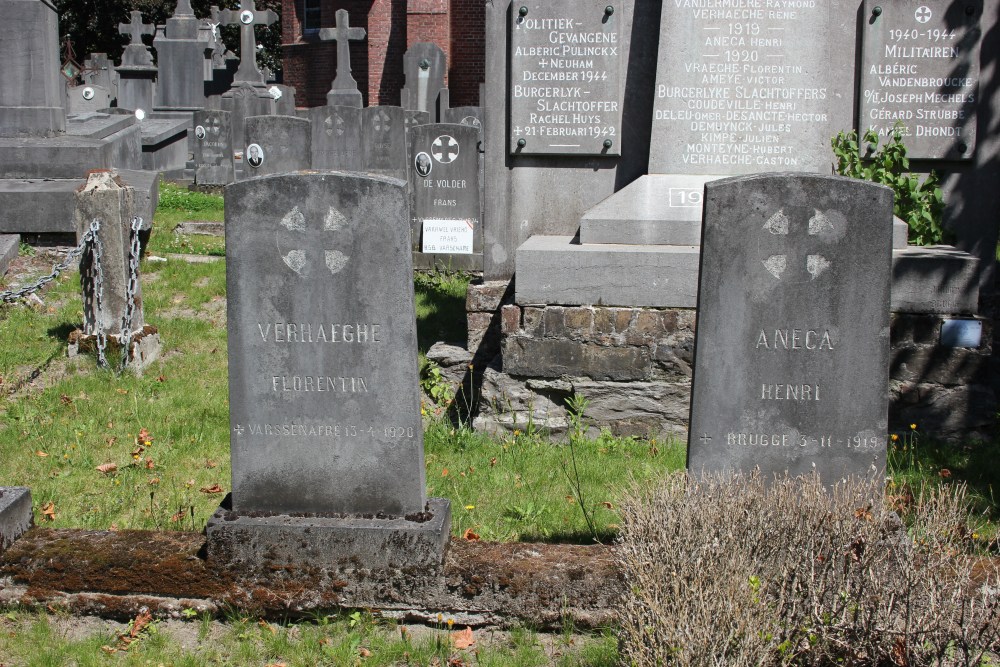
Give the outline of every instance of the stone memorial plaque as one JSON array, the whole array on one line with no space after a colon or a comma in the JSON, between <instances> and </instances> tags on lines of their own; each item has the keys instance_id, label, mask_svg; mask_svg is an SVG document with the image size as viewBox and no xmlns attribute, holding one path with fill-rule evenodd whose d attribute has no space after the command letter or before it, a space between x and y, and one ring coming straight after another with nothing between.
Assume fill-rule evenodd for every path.
<instances>
[{"instance_id":1,"label":"stone memorial plaque","mask_svg":"<svg viewBox=\"0 0 1000 667\"><path fill-rule=\"evenodd\" d=\"M511 6L510 81L510 153L519 155L542 154L620 155L622 84L621 8L602 0L526 0Z\"/></svg>"},{"instance_id":2,"label":"stone memorial plaque","mask_svg":"<svg viewBox=\"0 0 1000 667\"><path fill-rule=\"evenodd\" d=\"M724 4L674 0L663 4L649 173L676 174L740 174L769 171L801 171L830 172L830 138L843 128L833 127L829 107L836 95L850 93L834 90L830 57L831 9L827 2L768 2L758 0Z\"/></svg>"},{"instance_id":3,"label":"stone memorial plaque","mask_svg":"<svg viewBox=\"0 0 1000 667\"><path fill-rule=\"evenodd\" d=\"M415 250L427 253L441 253L442 241L448 246L450 254L469 254L481 251L481 205L479 181L479 158L478 153L479 131L476 127L457 124L427 124L410 128L410 153L412 157L409 173L412 235ZM428 236L428 222L432 227ZM441 233L449 238L442 240Z\"/></svg>"},{"instance_id":4,"label":"stone memorial plaque","mask_svg":"<svg viewBox=\"0 0 1000 667\"><path fill-rule=\"evenodd\" d=\"M308 120L289 116L269 116L249 116L245 121L245 140L247 144L244 153L244 177L253 177L309 169L311 168L311 125Z\"/></svg>"},{"instance_id":5,"label":"stone memorial plaque","mask_svg":"<svg viewBox=\"0 0 1000 667\"><path fill-rule=\"evenodd\" d=\"M334 513L404 516L424 511L426 503L410 237L405 185L388 179L350 174L314 173L278 176L238 183L226 189L226 215L230 409L232 450L233 508L235 512Z\"/></svg>"},{"instance_id":6,"label":"stone memorial plaque","mask_svg":"<svg viewBox=\"0 0 1000 667\"><path fill-rule=\"evenodd\" d=\"M767 479L774 474L808 474L815 469L828 484L848 475L870 476L884 473L888 417L889 331L893 194L889 188L858 180L808 174L768 174L707 182L704 222L687 468L694 474L734 470L749 472L758 466Z\"/></svg>"},{"instance_id":7,"label":"stone memorial plaque","mask_svg":"<svg viewBox=\"0 0 1000 667\"><path fill-rule=\"evenodd\" d=\"M327 169L357 171L362 170L362 151L361 146L362 124L362 112L360 108L336 106L320 106L306 110L302 116L310 119L312 130L312 164L314 169Z\"/></svg>"},{"instance_id":8,"label":"stone memorial plaque","mask_svg":"<svg viewBox=\"0 0 1000 667\"><path fill-rule=\"evenodd\" d=\"M365 107L362 111L362 134L363 167L365 171L389 176L403 180L407 178L406 112L402 107L388 106Z\"/></svg>"},{"instance_id":9,"label":"stone memorial plaque","mask_svg":"<svg viewBox=\"0 0 1000 667\"><path fill-rule=\"evenodd\" d=\"M982 0L965 0L947 3L929 3L924 0L865 0L864 8L862 81L859 99L859 132L874 127L882 137L890 136L896 123L901 122L905 126L904 140L909 158L958 160L972 159L976 143L977 105L979 94Z\"/></svg>"},{"instance_id":10,"label":"stone memorial plaque","mask_svg":"<svg viewBox=\"0 0 1000 667\"><path fill-rule=\"evenodd\" d=\"M227 185L235 180L234 154L232 137L231 112L217 110L199 110L194 113L195 135L194 144L195 182L199 185Z\"/></svg>"}]
</instances>

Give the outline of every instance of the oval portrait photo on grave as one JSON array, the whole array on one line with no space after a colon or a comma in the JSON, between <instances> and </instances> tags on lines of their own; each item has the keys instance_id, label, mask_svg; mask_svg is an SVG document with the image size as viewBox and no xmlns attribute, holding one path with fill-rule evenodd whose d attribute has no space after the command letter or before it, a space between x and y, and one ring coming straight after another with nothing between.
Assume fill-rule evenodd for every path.
<instances>
[{"instance_id":1,"label":"oval portrait photo on grave","mask_svg":"<svg viewBox=\"0 0 1000 667\"><path fill-rule=\"evenodd\" d=\"M94 98L95 94L94 89L88 86L82 90L82 96L84 100L90 100Z\"/></svg>"},{"instance_id":2,"label":"oval portrait photo on grave","mask_svg":"<svg viewBox=\"0 0 1000 667\"><path fill-rule=\"evenodd\" d=\"M203 126L199 125L195 127L195 135L197 139L201 140L205 138L206 134L206 130Z\"/></svg>"},{"instance_id":3,"label":"oval portrait photo on grave","mask_svg":"<svg viewBox=\"0 0 1000 667\"><path fill-rule=\"evenodd\" d=\"M241 23L245 25L249 25L253 23L254 19L254 15L252 11L248 10L244 10L240 15L240 19Z\"/></svg>"},{"instance_id":4,"label":"oval portrait photo on grave","mask_svg":"<svg viewBox=\"0 0 1000 667\"><path fill-rule=\"evenodd\" d=\"M415 156L414 161L415 170L422 177L426 177L432 172L432 161L430 155L425 152L420 152Z\"/></svg>"},{"instance_id":5,"label":"oval portrait photo on grave","mask_svg":"<svg viewBox=\"0 0 1000 667\"><path fill-rule=\"evenodd\" d=\"M264 152L259 144L253 143L248 146L246 152L246 158L247 162L251 167L256 168L260 167L264 160Z\"/></svg>"}]
</instances>

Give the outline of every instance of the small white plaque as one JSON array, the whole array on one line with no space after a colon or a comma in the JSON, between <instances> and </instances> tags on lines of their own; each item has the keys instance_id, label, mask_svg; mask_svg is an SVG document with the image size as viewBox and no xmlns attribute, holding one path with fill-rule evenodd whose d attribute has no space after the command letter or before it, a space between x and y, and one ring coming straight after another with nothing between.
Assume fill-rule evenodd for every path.
<instances>
[{"instance_id":1,"label":"small white plaque","mask_svg":"<svg viewBox=\"0 0 1000 667\"><path fill-rule=\"evenodd\" d=\"M426 219L423 222L422 247L422 253L473 254L473 223L468 220Z\"/></svg>"}]
</instances>

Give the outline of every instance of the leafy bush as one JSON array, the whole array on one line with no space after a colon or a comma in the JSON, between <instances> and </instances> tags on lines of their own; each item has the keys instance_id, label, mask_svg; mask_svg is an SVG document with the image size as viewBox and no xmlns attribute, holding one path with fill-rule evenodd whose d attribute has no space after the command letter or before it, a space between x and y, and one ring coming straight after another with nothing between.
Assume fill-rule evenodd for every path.
<instances>
[{"instance_id":1,"label":"leafy bush","mask_svg":"<svg viewBox=\"0 0 1000 667\"><path fill-rule=\"evenodd\" d=\"M996 562L978 561L964 554L969 540L967 491L959 484L922 491L904 523L884 501L880 482L843 482L830 491L814 478L784 479L765 484L759 475L694 479L680 472L651 492L636 491L624 509L619 558L628 587L621 603L621 654L626 664L691 666L808 665L900 666L989 664L988 651L1000 652L1000 569Z\"/></svg>"},{"instance_id":2,"label":"leafy bush","mask_svg":"<svg viewBox=\"0 0 1000 667\"><path fill-rule=\"evenodd\" d=\"M942 225L944 206L938 176L933 171L921 182L917 175L909 173L909 160L903 140L903 127L897 124L888 142L879 149L879 136L875 130L869 129L862 138L866 150L861 153L856 131L838 133L832 140L833 151L837 160L835 170L838 174L886 185L892 188L895 194L894 215L906 222L910 229L910 242L919 245L934 245L944 242L946 231Z\"/></svg>"}]
</instances>

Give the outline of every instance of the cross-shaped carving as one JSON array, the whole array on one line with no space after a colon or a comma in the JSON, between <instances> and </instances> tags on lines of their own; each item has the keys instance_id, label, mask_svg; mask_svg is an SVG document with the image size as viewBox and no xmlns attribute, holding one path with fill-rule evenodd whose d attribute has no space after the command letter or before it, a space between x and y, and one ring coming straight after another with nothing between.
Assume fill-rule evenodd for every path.
<instances>
[{"instance_id":1,"label":"cross-shaped carving","mask_svg":"<svg viewBox=\"0 0 1000 667\"><path fill-rule=\"evenodd\" d=\"M335 13L336 23L335 28L325 28L320 30L319 35L320 40L327 41L337 41L337 72L332 85L332 90L350 90L357 89L357 83L353 77L350 59L349 41L359 41L365 39L367 31L363 28L350 27L348 10L341 9Z\"/></svg>"},{"instance_id":2,"label":"cross-shaped carving","mask_svg":"<svg viewBox=\"0 0 1000 667\"><path fill-rule=\"evenodd\" d=\"M770 216L762 228L761 260L765 269L778 280L789 279L793 282L811 281L817 279L831 267L832 263L819 253L823 246L829 243L835 231L833 221L823 212L816 210L805 225L798 221L794 224L782 208ZM789 240L790 235L803 230L807 232L811 248L802 250L803 243Z\"/></svg>"},{"instance_id":3,"label":"cross-shaped carving","mask_svg":"<svg viewBox=\"0 0 1000 667\"><path fill-rule=\"evenodd\" d=\"M241 82L264 83L264 77L256 62L256 39L254 29L256 25L270 25L278 20L278 16L272 10L257 11L254 0L240 0L240 10L222 10L219 14L219 19L223 25L239 25L241 29L241 40L240 63L234 81Z\"/></svg>"},{"instance_id":4,"label":"cross-shaped carving","mask_svg":"<svg viewBox=\"0 0 1000 667\"><path fill-rule=\"evenodd\" d=\"M296 205L291 211L282 218L275 231L278 250L282 260L287 267L303 278L308 278L316 271L328 270L333 274L337 274L346 268L350 258L338 249L338 233L348 224L345 216L331 205L321 221L307 218Z\"/></svg>"},{"instance_id":5,"label":"cross-shaped carving","mask_svg":"<svg viewBox=\"0 0 1000 667\"><path fill-rule=\"evenodd\" d=\"M245 430L242 426L238 424L238 425L235 426L233 430L237 435L242 436Z\"/></svg>"},{"instance_id":6,"label":"cross-shaped carving","mask_svg":"<svg viewBox=\"0 0 1000 667\"><path fill-rule=\"evenodd\" d=\"M120 23L118 27L120 34L130 36L130 45L142 45L142 35L154 35L154 26L151 24L145 24L142 20L142 15L140 11L133 10L130 14L131 19L129 23Z\"/></svg>"}]
</instances>

